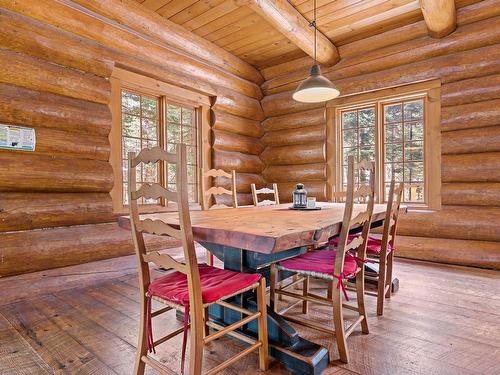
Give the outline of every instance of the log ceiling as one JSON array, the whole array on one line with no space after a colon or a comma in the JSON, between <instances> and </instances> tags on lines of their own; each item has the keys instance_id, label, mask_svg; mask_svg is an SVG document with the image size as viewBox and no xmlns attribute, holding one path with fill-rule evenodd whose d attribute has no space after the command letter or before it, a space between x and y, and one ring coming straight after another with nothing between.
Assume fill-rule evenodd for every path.
<instances>
[{"instance_id":1,"label":"log ceiling","mask_svg":"<svg viewBox=\"0 0 500 375\"><path fill-rule=\"evenodd\" d=\"M214 43L251 64L261 69L306 56L308 55L297 45L297 41L290 40L269 22L241 0L134 0L139 3L204 38ZM420 0L317 0L318 8L318 28L336 47L418 21L423 20ZM308 22L312 17L312 0L288 0ZM454 5L458 8L477 2L479 0L456 0Z\"/></svg>"}]
</instances>

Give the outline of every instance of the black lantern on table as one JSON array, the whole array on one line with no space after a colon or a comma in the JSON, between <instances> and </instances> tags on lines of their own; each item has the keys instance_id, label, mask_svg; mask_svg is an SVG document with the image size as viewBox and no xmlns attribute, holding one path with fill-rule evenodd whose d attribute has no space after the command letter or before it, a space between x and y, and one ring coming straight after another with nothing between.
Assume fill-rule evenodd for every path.
<instances>
[{"instance_id":1,"label":"black lantern on table","mask_svg":"<svg viewBox=\"0 0 500 375\"><path fill-rule=\"evenodd\" d=\"M293 208L306 208L307 204L307 192L304 188L303 184L300 183L296 185L296 188L292 195L293 197Z\"/></svg>"}]
</instances>

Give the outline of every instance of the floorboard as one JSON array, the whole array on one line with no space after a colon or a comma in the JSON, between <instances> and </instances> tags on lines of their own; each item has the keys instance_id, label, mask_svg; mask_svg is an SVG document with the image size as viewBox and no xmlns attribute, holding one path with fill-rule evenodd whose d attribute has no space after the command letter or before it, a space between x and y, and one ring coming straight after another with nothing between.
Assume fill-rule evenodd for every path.
<instances>
[{"instance_id":1,"label":"floorboard","mask_svg":"<svg viewBox=\"0 0 500 375\"><path fill-rule=\"evenodd\" d=\"M383 318L375 315L375 298L366 296L369 314L370 334L365 335L356 330L348 340L351 359L349 364L340 364L335 343L330 336L297 326L303 336L328 348L332 361L324 374L348 375L361 374L374 375L395 374L400 375L429 374L444 375L465 374L495 375L500 373L500 272L488 270L434 264L416 261L396 260L396 273L400 281L400 289L390 300L386 300L386 309ZM8 278L0 279L0 290L5 291L0 302L0 375L23 374L112 374L126 375L132 373L137 339L139 312L139 291L134 256L115 259ZM240 350L244 345L227 337L214 342L206 351L204 366L207 370ZM156 357L180 374L180 349L182 337L178 336L168 344L159 347ZM243 359L223 372L228 375L242 374L246 375L257 374L257 353ZM154 331L158 336L180 326L172 311L154 319ZM311 305L309 318L331 326L331 310L326 306ZM278 363L273 361L268 374L290 374ZM311 284L312 292L324 293L324 284L320 282ZM299 306L289 313L301 315ZM151 270L154 275L160 275L165 271ZM346 320L355 315L347 311ZM148 375L154 372L148 369Z\"/></svg>"}]
</instances>

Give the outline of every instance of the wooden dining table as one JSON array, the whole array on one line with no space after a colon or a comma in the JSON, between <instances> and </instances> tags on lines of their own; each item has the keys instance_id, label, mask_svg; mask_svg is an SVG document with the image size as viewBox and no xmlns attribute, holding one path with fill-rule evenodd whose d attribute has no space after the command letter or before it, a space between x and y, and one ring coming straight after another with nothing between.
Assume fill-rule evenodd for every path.
<instances>
[{"instance_id":1,"label":"wooden dining table","mask_svg":"<svg viewBox=\"0 0 500 375\"><path fill-rule=\"evenodd\" d=\"M280 260L306 252L310 246L326 243L328 239L339 234L343 218L344 203L334 203L318 202L317 206L320 210L303 211L291 210L289 204L194 211L190 212L194 239L223 262L224 268L239 272L260 273L265 277L269 278L269 265ZM268 315L269 354L280 361L294 374L320 374L330 362L327 348L305 339L286 321L269 309ZM215 305L210 309L211 318L221 325L228 325L241 319L240 313ZM174 226L179 226L179 218L177 212L159 213L141 215L141 219L161 220ZM255 296L251 292L233 298L233 302L251 310L256 308ZM386 204L375 204L371 227L382 226L385 217ZM249 324L240 333L253 336L257 334L257 324ZM130 228L130 221L128 217L119 217L120 227ZM354 216L365 209L366 205L354 205ZM279 276L283 279L291 276L284 273Z\"/></svg>"}]
</instances>

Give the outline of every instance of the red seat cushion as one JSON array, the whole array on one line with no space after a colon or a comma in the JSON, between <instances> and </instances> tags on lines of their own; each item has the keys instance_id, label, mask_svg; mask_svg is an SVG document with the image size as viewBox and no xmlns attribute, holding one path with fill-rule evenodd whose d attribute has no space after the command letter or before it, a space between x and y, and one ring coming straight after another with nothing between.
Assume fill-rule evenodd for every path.
<instances>
[{"instance_id":1,"label":"red seat cushion","mask_svg":"<svg viewBox=\"0 0 500 375\"><path fill-rule=\"evenodd\" d=\"M261 274L252 274L240 273L228 270L221 269L205 265L199 265L202 299L204 304L212 303L219 300L224 297L233 295L242 290L246 289L260 280ZM189 301L188 284L186 275L176 271L156 279L149 285L148 294L151 296L155 296L179 305L188 305Z\"/></svg>"},{"instance_id":2,"label":"red seat cushion","mask_svg":"<svg viewBox=\"0 0 500 375\"><path fill-rule=\"evenodd\" d=\"M281 262L278 264L287 269L297 271L304 271L321 273L330 275L334 275L334 268L336 253L336 251L324 250L315 250L313 251L307 252L301 255ZM343 273L345 277L351 277L355 275L357 271L357 263L355 257L347 252L344 261Z\"/></svg>"},{"instance_id":3,"label":"red seat cushion","mask_svg":"<svg viewBox=\"0 0 500 375\"><path fill-rule=\"evenodd\" d=\"M382 239L377 238L375 237L369 236L367 246L367 253L376 255L380 255L381 251L382 243ZM338 246L339 237L335 237L329 241L329 244L334 246ZM359 236L359 234L353 234L348 236L348 243L349 243L355 238ZM388 252L391 252L393 249L391 245L389 243L388 248Z\"/></svg>"}]
</instances>

